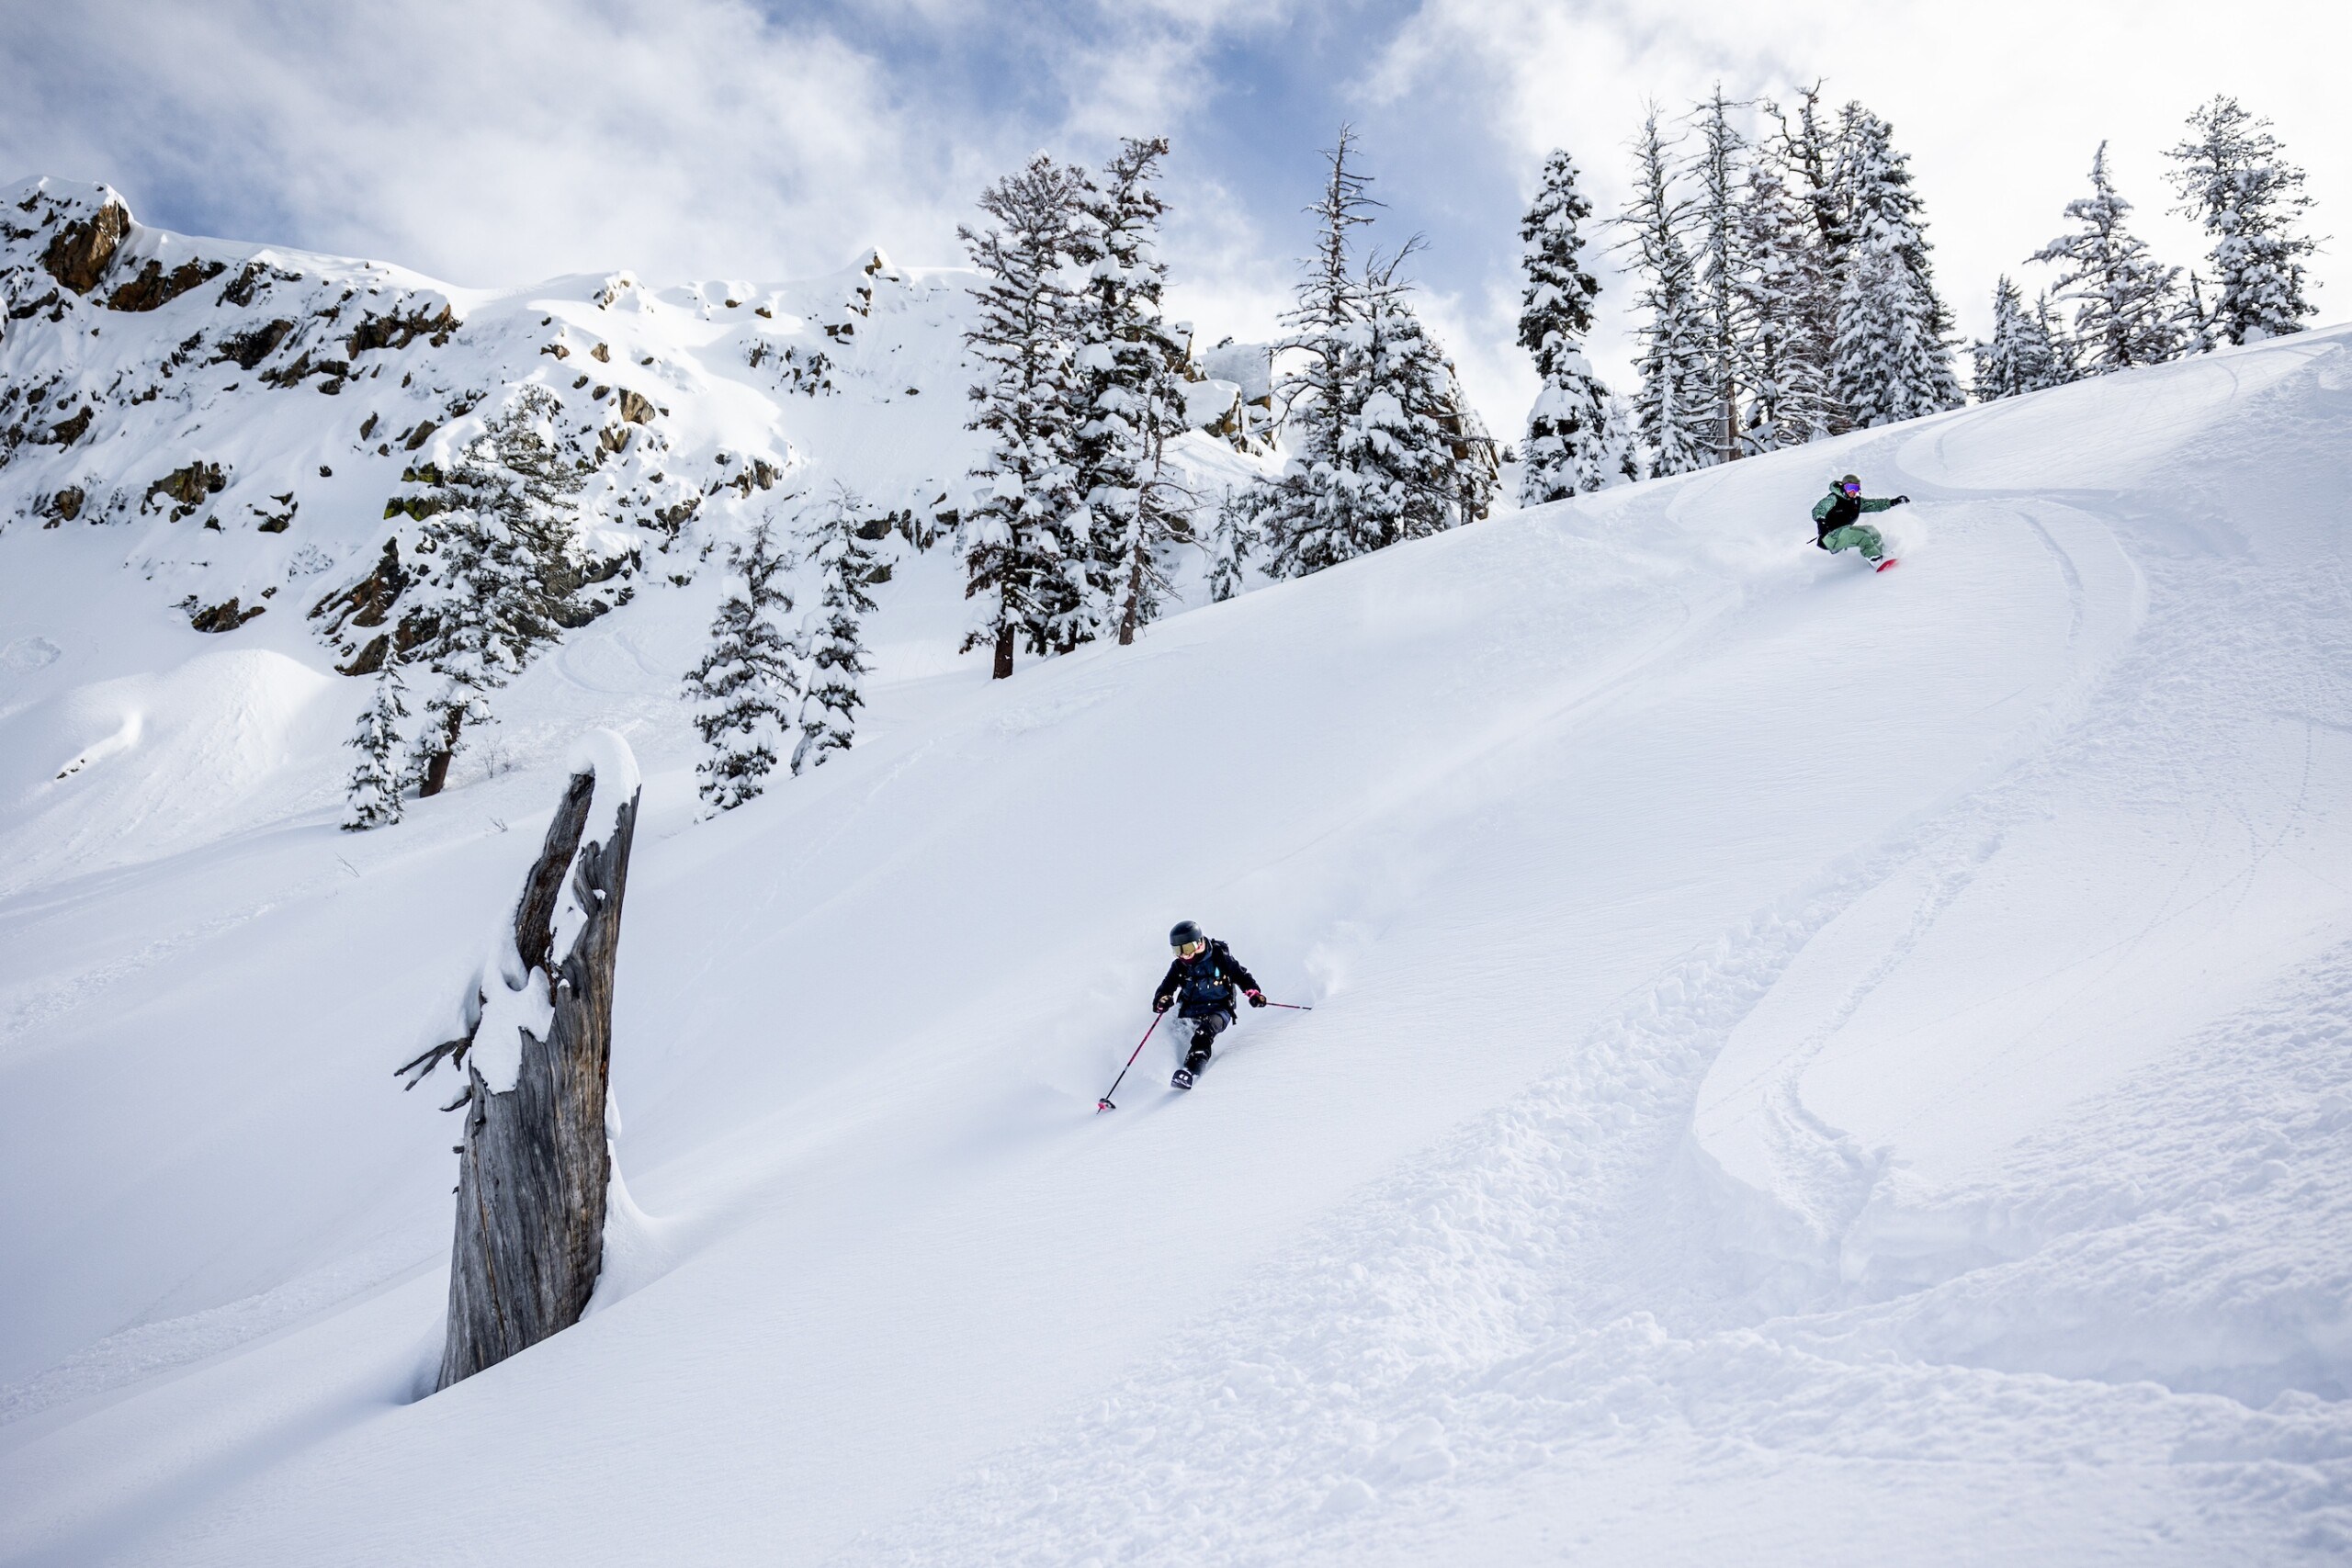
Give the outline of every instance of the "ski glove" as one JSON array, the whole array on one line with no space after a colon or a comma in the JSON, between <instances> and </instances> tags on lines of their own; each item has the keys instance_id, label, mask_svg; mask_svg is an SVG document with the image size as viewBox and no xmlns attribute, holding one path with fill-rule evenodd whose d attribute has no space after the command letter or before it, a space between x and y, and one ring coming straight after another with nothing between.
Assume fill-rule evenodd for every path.
<instances>
[{"instance_id":1,"label":"ski glove","mask_svg":"<svg viewBox=\"0 0 2352 1568\"><path fill-rule=\"evenodd\" d=\"M1254 1008L1262 1008L1268 1005L1267 1000L1260 991L1250 990L1246 993L1250 1003Z\"/></svg>"},{"instance_id":2,"label":"ski glove","mask_svg":"<svg viewBox=\"0 0 2352 1568\"><path fill-rule=\"evenodd\" d=\"M1152 1004L1155 1013L1165 1014L1173 1005L1173 998L1155 998Z\"/></svg>"},{"instance_id":3,"label":"ski glove","mask_svg":"<svg viewBox=\"0 0 2352 1568\"><path fill-rule=\"evenodd\" d=\"M1891 505L1897 505L1908 504L1910 501L1909 496L1903 494L1899 494L1893 499Z\"/></svg>"}]
</instances>

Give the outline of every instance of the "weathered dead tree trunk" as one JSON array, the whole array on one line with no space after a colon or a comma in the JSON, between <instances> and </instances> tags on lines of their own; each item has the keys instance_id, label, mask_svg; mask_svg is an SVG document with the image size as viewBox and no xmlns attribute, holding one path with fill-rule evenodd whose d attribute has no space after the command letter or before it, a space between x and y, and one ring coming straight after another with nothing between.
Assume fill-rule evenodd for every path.
<instances>
[{"instance_id":1,"label":"weathered dead tree trunk","mask_svg":"<svg viewBox=\"0 0 2352 1568\"><path fill-rule=\"evenodd\" d=\"M576 1323L589 1302L601 1267L611 1158L606 1121L613 986L627 871L639 798L634 765L618 737L609 737L602 757L573 775L517 904L511 938L484 966L469 1036L434 1048L401 1070L421 1077L446 1057L466 1071L465 1121L445 1348L437 1386L444 1389Z\"/></svg>"}]
</instances>

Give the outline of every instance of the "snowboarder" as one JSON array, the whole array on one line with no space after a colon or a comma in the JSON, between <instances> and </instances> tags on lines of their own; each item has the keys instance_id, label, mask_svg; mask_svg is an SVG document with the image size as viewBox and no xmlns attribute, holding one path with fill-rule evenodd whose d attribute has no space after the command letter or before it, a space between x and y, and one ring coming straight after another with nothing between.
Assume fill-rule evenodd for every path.
<instances>
[{"instance_id":1,"label":"snowboarder","mask_svg":"<svg viewBox=\"0 0 2352 1568\"><path fill-rule=\"evenodd\" d=\"M1255 981L1221 940L1209 940L1196 922L1180 921L1169 934L1175 955L1153 998L1154 1012L1162 1013L1176 1006L1180 1019L1192 1024L1192 1040L1184 1063L1176 1069L1170 1085L1187 1090L1209 1060L1215 1038L1237 1021L1234 1001L1237 983L1253 1009L1269 1005Z\"/></svg>"},{"instance_id":2,"label":"snowboarder","mask_svg":"<svg viewBox=\"0 0 2352 1568\"><path fill-rule=\"evenodd\" d=\"M1909 502L1907 494L1888 498L1865 498L1860 495L1861 483L1858 476L1849 472L1833 483L1828 493L1814 506L1812 515L1816 524L1818 548L1833 553L1857 547L1872 565L1883 570L1883 540L1879 529L1857 521L1861 514L1878 513Z\"/></svg>"}]
</instances>

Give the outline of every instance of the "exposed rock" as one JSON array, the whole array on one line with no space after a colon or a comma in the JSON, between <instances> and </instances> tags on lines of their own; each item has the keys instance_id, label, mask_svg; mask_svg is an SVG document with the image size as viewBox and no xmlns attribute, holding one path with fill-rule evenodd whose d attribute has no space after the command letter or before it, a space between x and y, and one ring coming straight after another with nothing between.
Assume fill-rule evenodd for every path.
<instances>
[{"instance_id":1,"label":"exposed rock","mask_svg":"<svg viewBox=\"0 0 2352 1568\"><path fill-rule=\"evenodd\" d=\"M608 346L604 342L599 342L591 348L590 353L592 357L601 362L609 362L610 356Z\"/></svg>"},{"instance_id":2,"label":"exposed rock","mask_svg":"<svg viewBox=\"0 0 2352 1568\"><path fill-rule=\"evenodd\" d=\"M226 480L221 467L216 463L207 463L199 459L151 483L145 494L145 500L162 495L177 503L172 513L172 520L177 521L192 513L210 496L225 488Z\"/></svg>"},{"instance_id":3,"label":"exposed rock","mask_svg":"<svg viewBox=\"0 0 2352 1568\"><path fill-rule=\"evenodd\" d=\"M77 294L86 294L96 288L110 265L130 227L130 218L126 208L111 196L93 217L65 226L53 237L42 258L43 267L62 285Z\"/></svg>"},{"instance_id":4,"label":"exposed rock","mask_svg":"<svg viewBox=\"0 0 2352 1568\"><path fill-rule=\"evenodd\" d=\"M301 273L274 267L257 259L246 263L236 277L224 287L217 303L233 305L241 308L250 306L260 291L266 290L272 282L289 283L301 281Z\"/></svg>"},{"instance_id":5,"label":"exposed rock","mask_svg":"<svg viewBox=\"0 0 2352 1568\"><path fill-rule=\"evenodd\" d=\"M74 415L54 424L44 440L46 444L65 446L73 445L87 431L93 420L95 410L91 407L85 406Z\"/></svg>"},{"instance_id":6,"label":"exposed rock","mask_svg":"<svg viewBox=\"0 0 2352 1568\"><path fill-rule=\"evenodd\" d=\"M137 277L117 288L105 301L108 309L127 312L141 312L153 310L225 271L225 263L190 259L166 274L158 260L149 259Z\"/></svg>"},{"instance_id":7,"label":"exposed rock","mask_svg":"<svg viewBox=\"0 0 2352 1568\"><path fill-rule=\"evenodd\" d=\"M294 327L294 321L277 318L225 339L217 360L236 363L241 369L250 371L284 342Z\"/></svg>"},{"instance_id":8,"label":"exposed rock","mask_svg":"<svg viewBox=\"0 0 2352 1568\"><path fill-rule=\"evenodd\" d=\"M560 360L568 358L571 352L569 346L560 341L543 345L539 351L541 355L552 355Z\"/></svg>"},{"instance_id":9,"label":"exposed rock","mask_svg":"<svg viewBox=\"0 0 2352 1568\"><path fill-rule=\"evenodd\" d=\"M411 578L401 562L397 539L387 539L377 565L365 578L320 600L309 613L310 619L324 619L323 635L330 638L339 637L347 625L370 628L382 626Z\"/></svg>"},{"instance_id":10,"label":"exposed rock","mask_svg":"<svg viewBox=\"0 0 2352 1568\"><path fill-rule=\"evenodd\" d=\"M381 316L367 313L346 340L349 355L353 358L371 350L404 348L421 334L435 346L446 344L448 335L462 325L451 307L444 303L435 312L422 305L406 316L396 313Z\"/></svg>"},{"instance_id":11,"label":"exposed rock","mask_svg":"<svg viewBox=\"0 0 2352 1568\"><path fill-rule=\"evenodd\" d=\"M435 421L429 419L420 422L402 442L403 450L415 451L422 447L438 427Z\"/></svg>"},{"instance_id":12,"label":"exposed rock","mask_svg":"<svg viewBox=\"0 0 2352 1568\"><path fill-rule=\"evenodd\" d=\"M64 487L53 493L48 500L47 510L51 519L48 526L55 526L62 523L76 520L80 514L86 499L85 491L77 487Z\"/></svg>"},{"instance_id":13,"label":"exposed rock","mask_svg":"<svg viewBox=\"0 0 2352 1568\"><path fill-rule=\"evenodd\" d=\"M256 531L262 533L282 533L287 531L300 505L291 491L271 498L284 508L283 512L275 513L264 512L257 506L253 509L260 520L256 525Z\"/></svg>"},{"instance_id":14,"label":"exposed rock","mask_svg":"<svg viewBox=\"0 0 2352 1568\"><path fill-rule=\"evenodd\" d=\"M648 399L631 389L621 389L618 399L618 412L626 422L641 424L650 423L655 413L655 407Z\"/></svg>"},{"instance_id":15,"label":"exposed rock","mask_svg":"<svg viewBox=\"0 0 2352 1568\"><path fill-rule=\"evenodd\" d=\"M215 634L225 633L265 613L266 606L258 605L241 610L238 597L233 596L221 604L208 607L198 607L193 598L182 603L188 613L192 627L198 632Z\"/></svg>"},{"instance_id":16,"label":"exposed rock","mask_svg":"<svg viewBox=\"0 0 2352 1568\"><path fill-rule=\"evenodd\" d=\"M370 412L360 427L359 435L363 442L372 437L379 421L379 413Z\"/></svg>"}]
</instances>

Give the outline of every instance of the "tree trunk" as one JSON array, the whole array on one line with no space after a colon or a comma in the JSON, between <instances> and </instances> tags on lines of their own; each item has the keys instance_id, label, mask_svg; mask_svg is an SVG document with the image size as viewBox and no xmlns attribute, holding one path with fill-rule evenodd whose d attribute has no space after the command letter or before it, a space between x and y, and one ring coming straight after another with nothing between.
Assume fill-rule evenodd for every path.
<instances>
[{"instance_id":1,"label":"tree trunk","mask_svg":"<svg viewBox=\"0 0 2352 1568\"><path fill-rule=\"evenodd\" d=\"M1000 627L996 637L993 653L992 679L1007 679L1012 674L1015 637L1015 628L1009 624Z\"/></svg>"},{"instance_id":2,"label":"tree trunk","mask_svg":"<svg viewBox=\"0 0 2352 1568\"><path fill-rule=\"evenodd\" d=\"M445 786L462 722L462 714L452 710L447 718L443 743L430 757L419 788L420 798L435 796Z\"/></svg>"},{"instance_id":3,"label":"tree trunk","mask_svg":"<svg viewBox=\"0 0 2352 1568\"><path fill-rule=\"evenodd\" d=\"M549 982L552 1021L542 1042L528 1028L519 1029L520 1066L510 1089L499 1090L484 1080L479 1050L465 1057L469 1088L445 1348L437 1387L446 1388L577 1322L600 1273L610 1156L605 1122L614 973L627 871L639 796L632 793L602 825L588 821L595 795L594 773L574 774L515 908L514 939L525 976L539 970ZM551 951L568 872L581 923L568 952L558 960ZM494 972L483 976L484 988L508 983ZM605 841L582 840L601 825Z\"/></svg>"}]
</instances>

